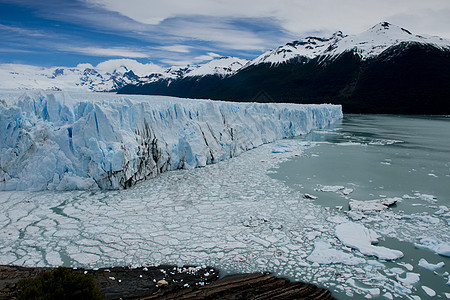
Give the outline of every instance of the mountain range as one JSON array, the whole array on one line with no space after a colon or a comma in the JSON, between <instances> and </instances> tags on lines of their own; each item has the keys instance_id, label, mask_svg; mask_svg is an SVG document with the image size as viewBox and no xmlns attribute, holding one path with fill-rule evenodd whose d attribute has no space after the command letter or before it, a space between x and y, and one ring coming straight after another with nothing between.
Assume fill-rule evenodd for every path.
<instances>
[{"instance_id":1,"label":"mountain range","mask_svg":"<svg viewBox=\"0 0 450 300\"><path fill-rule=\"evenodd\" d=\"M382 22L357 35L345 35L341 30L327 38L311 37L291 42L264 53L252 60L233 57L218 58L202 65L179 67L164 69L152 64L141 64L132 60L113 60L97 65L81 64L74 68L18 68L14 65L0 65L0 86L12 88L81 89L96 91L115 91L120 93L145 94L238 101L342 104L344 112L357 113L445 114L450 114L450 41L439 37L416 35L405 29L387 22Z\"/></svg>"}]
</instances>

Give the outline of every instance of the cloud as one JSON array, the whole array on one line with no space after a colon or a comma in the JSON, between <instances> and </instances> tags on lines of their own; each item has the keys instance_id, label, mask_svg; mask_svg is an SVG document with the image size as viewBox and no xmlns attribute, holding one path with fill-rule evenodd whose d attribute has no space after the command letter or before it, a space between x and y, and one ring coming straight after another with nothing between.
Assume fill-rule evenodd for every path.
<instances>
[{"instance_id":1,"label":"cloud","mask_svg":"<svg viewBox=\"0 0 450 300\"><path fill-rule=\"evenodd\" d=\"M46 34L42 31L38 30L33 30L25 28L15 26L11 26L2 24L0 24L0 31L3 31L9 34L17 34L22 36L37 37L44 37L45 35Z\"/></svg>"},{"instance_id":2,"label":"cloud","mask_svg":"<svg viewBox=\"0 0 450 300\"><path fill-rule=\"evenodd\" d=\"M168 46L164 46L158 47L159 49L172 52L185 53L189 53L191 48L192 48L191 46L181 45L170 45Z\"/></svg>"},{"instance_id":3,"label":"cloud","mask_svg":"<svg viewBox=\"0 0 450 300\"><path fill-rule=\"evenodd\" d=\"M129 69L132 69L135 74L139 76L144 76L153 73L159 72L163 72L164 69L160 66L152 63L146 63L144 64L131 59L113 59L97 64L96 68L104 72L112 72L119 67L123 66Z\"/></svg>"},{"instance_id":4,"label":"cloud","mask_svg":"<svg viewBox=\"0 0 450 300\"><path fill-rule=\"evenodd\" d=\"M210 52L204 55L198 56L193 59L195 61L193 62L198 62L209 61L219 57L221 57L221 55L216 53Z\"/></svg>"},{"instance_id":5,"label":"cloud","mask_svg":"<svg viewBox=\"0 0 450 300\"><path fill-rule=\"evenodd\" d=\"M194 16L190 17L168 19L159 25L163 31L170 36L180 39L190 40L198 43L203 41L216 43L217 47L221 47L229 49L252 50L261 50L267 47L268 41L273 35L261 36L252 31L252 26L242 27L236 19L221 19L204 16Z\"/></svg>"},{"instance_id":6,"label":"cloud","mask_svg":"<svg viewBox=\"0 0 450 300\"><path fill-rule=\"evenodd\" d=\"M140 51L135 51L128 48L116 47L111 48L89 47L62 46L60 49L62 51L71 52L91 56L108 57L143 58L148 58L149 56L148 54Z\"/></svg>"},{"instance_id":7,"label":"cloud","mask_svg":"<svg viewBox=\"0 0 450 300\"><path fill-rule=\"evenodd\" d=\"M353 0L280 0L276 1L270 0L193 0L187 1L171 0L159 1L137 0L84 0L96 7L100 7L121 14L142 24L153 25L158 25L171 18L193 16L208 16L214 18L271 18L277 20L283 29L293 34L301 35L307 32L333 32L340 29L349 34L355 34L367 29L377 23L385 20L389 21L391 16L406 15L421 19L422 23L414 25L411 21L414 32L423 33L427 30L444 32L446 36L450 38L450 18L441 18L438 24L430 17L425 18L424 16L437 14L450 8L450 0L398 0L394 1L390 0L367 1ZM183 28L189 37L189 28ZM193 18L192 23L197 19ZM404 27L404 24L397 24Z\"/></svg>"}]
</instances>

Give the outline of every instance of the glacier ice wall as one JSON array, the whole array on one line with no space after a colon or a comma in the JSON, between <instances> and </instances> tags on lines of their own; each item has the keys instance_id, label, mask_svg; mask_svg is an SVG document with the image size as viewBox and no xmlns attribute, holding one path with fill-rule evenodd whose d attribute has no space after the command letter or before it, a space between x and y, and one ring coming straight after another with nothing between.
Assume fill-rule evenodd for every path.
<instances>
[{"instance_id":1,"label":"glacier ice wall","mask_svg":"<svg viewBox=\"0 0 450 300\"><path fill-rule=\"evenodd\" d=\"M164 171L200 167L230 158L262 144L307 133L314 128L321 128L343 117L341 106L331 105L264 104L256 103L239 103L152 96L122 96L106 93L47 93L33 90L17 97L0 98L0 190L31 190L112 189L127 188L144 179L153 177Z\"/></svg>"}]
</instances>

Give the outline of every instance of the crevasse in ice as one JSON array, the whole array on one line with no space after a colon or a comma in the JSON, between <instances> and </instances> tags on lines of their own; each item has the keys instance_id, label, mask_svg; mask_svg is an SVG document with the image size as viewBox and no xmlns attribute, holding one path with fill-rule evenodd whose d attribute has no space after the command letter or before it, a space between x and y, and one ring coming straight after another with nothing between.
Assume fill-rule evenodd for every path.
<instances>
[{"instance_id":1,"label":"crevasse in ice","mask_svg":"<svg viewBox=\"0 0 450 300\"><path fill-rule=\"evenodd\" d=\"M245 151L269 142L306 133L313 129L326 126L342 117L341 106L329 105L308 105L243 103L185 99L155 96L122 96L105 93L73 93L32 91L15 98L11 97L0 102L0 190L31 190L112 189L124 188L168 170L200 167L236 156Z\"/></svg>"}]
</instances>

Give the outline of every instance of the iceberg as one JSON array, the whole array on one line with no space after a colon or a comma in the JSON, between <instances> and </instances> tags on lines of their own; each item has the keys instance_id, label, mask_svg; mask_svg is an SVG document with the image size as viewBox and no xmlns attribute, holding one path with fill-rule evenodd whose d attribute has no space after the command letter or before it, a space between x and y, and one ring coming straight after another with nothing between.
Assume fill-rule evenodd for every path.
<instances>
[{"instance_id":1,"label":"iceberg","mask_svg":"<svg viewBox=\"0 0 450 300\"><path fill-rule=\"evenodd\" d=\"M445 264L444 262L440 262L436 264L429 263L426 259L422 258L419 261L418 265L421 267L431 271L434 271L439 269L445 266Z\"/></svg>"},{"instance_id":2,"label":"iceberg","mask_svg":"<svg viewBox=\"0 0 450 300\"><path fill-rule=\"evenodd\" d=\"M314 129L322 128L342 118L342 106L329 104L315 105L244 103L186 99L158 96L123 96L109 93L55 92L31 91L15 97L8 95L0 96L0 190L33 190L118 189L130 187L139 182L169 170L203 167L238 155L255 147L281 139L305 134Z\"/></svg>"},{"instance_id":3,"label":"iceberg","mask_svg":"<svg viewBox=\"0 0 450 300\"><path fill-rule=\"evenodd\" d=\"M438 254L443 256L450 257L450 243L447 243L440 240L434 237L425 237L427 238L423 238L417 243L415 245L417 248L428 249Z\"/></svg>"},{"instance_id":4,"label":"iceberg","mask_svg":"<svg viewBox=\"0 0 450 300\"><path fill-rule=\"evenodd\" d=\"M354 256L353 254L347 253L341 250L333 249L331 245L328 241L320 239L316 239L314 245L314 249L311 254L307 258L307 260L321 264L333 264L356 265L365 263L365 259Z\"/></svg>"},{"instance_id":5,"label":"iceberg","mask_svg":"<svg viewBox=\"0 0 450 300\"><path fill-rule=\"evenodd\" d=\"M385 247L372 245L373 242L377 242L379 237L377 233L372 230L365 227L364 225L352 222L348 222L337 225L335 233L338 239L346 246L357 250L363 254L370 256L374 256L380 259L385 260L394 260L403 257L403 253L401 251L387 248Z\"/></svg>"}]
</instances>

